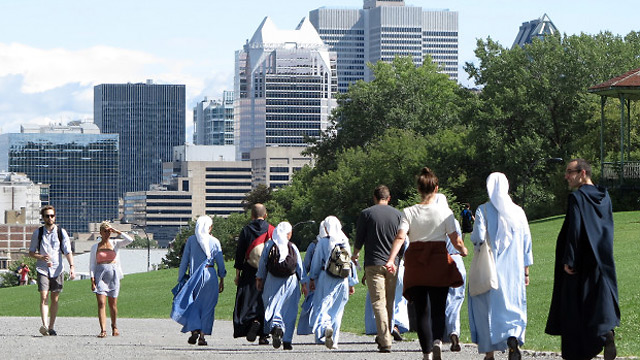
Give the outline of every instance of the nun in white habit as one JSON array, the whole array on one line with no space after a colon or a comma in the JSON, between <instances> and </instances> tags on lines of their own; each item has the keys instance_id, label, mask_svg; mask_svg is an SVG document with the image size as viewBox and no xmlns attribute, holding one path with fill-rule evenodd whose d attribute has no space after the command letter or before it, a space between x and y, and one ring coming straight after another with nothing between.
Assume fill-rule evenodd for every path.
<instances>
[{"instance_id":1,"label":"nun in white habit","mask_svg":"<svg viewBox=\"0 0 640 360\"><path fill-rule=\"evenodd\" d=\"M261 256L256 277L256 287L262 291L262 297L265 308L264 332L272 334L272 345L278 349L282 343L284 350L292 350L292 340L295 330L295 325L298 314L298 309L300 298L300 280L303 275L302 262L298 247L289 241L292 235L292 225L287 222L281 222L276 226L271 240L266 243ZM294 251L292 255L295 259L295 273L284 277L274 275L268 268L268 264L271 250L275 245L279 251L279 263L284 262L291 251Z\"/></svg>"},{"instance_id":2,"label":"nun in white habit","mask_svg":"<svg viewBox=\"0 0 640 360\"><path fill-rule=\"evenodd\" d=\"M329 259L331 252L336 245L341 245L347 249L350 257L351 252L348 239L342 231L342 226L338 218L330 216L324 220L327 236L319 240L314 253L309 275L311 289L315 291L313 301L311 318L313 322L313 331L316 343L323 343L330 349L336 348L339 340L341 322L344 309L350 295L355 291L354 286L358 283L358 279L355 267L351 263L351 271L349 276L345 278L336 277L329 274L325 269Z\"/></svg>"},{"instance_id":3,"label":"nun in white habit","mask_svg":"<svg viewBox=\"0 0 640 360\"><path fill-rule=\"evenodd\" d=\"M527 320L526 287L529 283L529 266L533 264L531 233L524 211L512 201L508 194L508 181L504 173L491 173L487 179L487 189L490 200L476 209L476 218L471 239L477 250L485 240L491 247L495 259L499 288L476 296L468 296L468 304L471 340L477 344L479 353L485 353L485 359L494 359L494 351L503 351L509 349L508 360L520 360L520 352L518 347L524 343Z\"/></svg>"}]
</instances>

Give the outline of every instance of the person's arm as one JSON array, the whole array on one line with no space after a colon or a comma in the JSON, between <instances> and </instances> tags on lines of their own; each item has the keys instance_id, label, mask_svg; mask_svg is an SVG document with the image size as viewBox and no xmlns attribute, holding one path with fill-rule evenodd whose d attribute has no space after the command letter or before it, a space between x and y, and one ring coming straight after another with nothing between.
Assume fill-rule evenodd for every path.
<instances>
[{"instance_id":1,"label":"person's arm","mask_svg":"<svg viewBox=\"0 0 640 360\"><path fill-rule=\"evenodd\" d=\"M582 220L580 214L580 210L574 193L569 196L567 215L566 240L565 252L563 257L564 271L571 275L576 274L576 255L579 251L579 247L580 233L582 225Z\"/></svg>"},{"instance_id":2,"label":"person's arm","mask_svg":"<svg viewBox=\"0 0 640 360\"><path fill-rule=\"evenodd\" d=\"M191 247L190 241L191 237L189 237L186 241L184 247L179 268L178 275L178 283L180 283L183 279L189 266L191 259L190 251ZM194 269L190 269L190 273L192 270Z\"/></svg>"},{"instance_id":3,"label":"person's arm","mask_svg":"<svg viewBox=\"0 0 640 360\"><path fill-rule=\"evenodd\" d=\"M266 278L267 274L267 262L269 257L269 253L272 247L277 245L272 240L268 240L264 247L260 257L258 268L256 275L256 288L260 291L262 291L264 283L264 279Z\"/></svg>"},{"instance_id":4,"label":"person's arm","mask_svg":"<svg viewBox=\"0 0 640 360\"><path fill-rule=\"evenodd\" d=\"M29 252L29 256L38 260L47 262L49 259L49 255L45 253L44 255L40 255L40 249L37 248L39 240L38 238L38 234L39 230L35 230L32 236L30 244Z\"/></svg>"},{"instance_id":5,"label":"person's arm","mask_svg":"<svg viewBox=\"0 0 640 360\"><path fill-rule=\"evenodd\" d=\"M458 233L458 232L454 231L454 232L448 234L448 236L452 244L460 254L461 256L466 257L468 253L468 251L464 244L463 240L461 238Z\"/></svg>"},{"instance_id":6,"label":"person's arm","mask_svg":"<svg viewBox=\"0 0 640 360\"><path fill-rule=\"evenodd\" d=\"M395 262L397 256L400 250L404 243L405 239L406 233L404 229L399 229L393 242L390 254L387 262L384 267L391 273L395 273L397 269Z\"/></svg>"},{"instance_id":7,"label":"person's arm","mask_svg":"<svg viewBox=\"0 0 640 360\"><path fill-rule=\"evenodd\" d=\"M69 273L70 278L72 281L75 277L75 268L72 251L71 246L71 242L66 230L62 229L61 230L63 237L62 245L63 247L62 251L66 258L70 268Z\"/></svg>"},{"instance_id":8,"label":"person's arm","mask_svg":"<svg viewBox=\"0 0 640 360\"><path fill-rule=\"evenodd\" d=\"M217 267L217 272L219 279L219 293L222 293L224 290L224 277L225 279L227 273L226 268L224 263L224 259L221 247L219 243L214 245L218 250L215 255L215 259Z\"/></svg>"},{"instance_id":9,"label":"person's arm","mask_svg":"<svg viewBox=\"0 0 640 360\"><path fill-rule=\"evenodd\" d=\"M134 240L131 236L126 233L124 233L114 228L111 228L113 232L117 233L122 238L120 239L114 239L110 240L113 241L114 245L114 249L117 248L125 247L134 241Z\"/></svg>"}]
</instances>

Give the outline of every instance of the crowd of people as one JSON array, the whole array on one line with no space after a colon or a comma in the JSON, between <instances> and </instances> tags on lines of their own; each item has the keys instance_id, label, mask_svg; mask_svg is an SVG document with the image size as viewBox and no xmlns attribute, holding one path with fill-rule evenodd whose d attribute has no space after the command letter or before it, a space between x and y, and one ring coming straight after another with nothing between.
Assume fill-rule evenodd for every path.
<instances>
[{"instance_id":1,"label":"crowd of people","mask_svg":"<svg viewBox=\"0 0 640 360\"><path fill-rule=\"evenodd\" d=\"M399 211L390 206L391 194L386 186L380 185L373 190L374 205L362 211L357 221L353 252L338 217L328 216L320 224L317 238L309 245L303 260L297 247L290 240L294 228L286 221L273 226L268 223L266 208L261 204L252 205L251 221L239 234L234 264L236 295L233 317L233 336L283 349L292 351L294 334L303 335L313 334L316 343L335 350L339 345L341 323L345 306L359 281L360 253L364 247L364 273L361 278L368 290L365 315L366 334L374 334L378 352L387 353L410 327L407 306L414 306L415 326L424 360L442 360L444 342L448 343L452 352L460 351L460 311L466 294L471 338L486 360L493 360L495 351L508 351L508 360L520 360L527 326L526 288L530 282L530 268L533 264L532 239L525 213L508 195L508 180L503 173L493 173L487 178L486 187L489 201L477 207L474 215L467 204L461 215L462 228L439 190L438 177L426 166L418 176L417 185L422 201ZM613 223L611 202L605 188L592 184L590 164L580 158L567 163L565 178L574 191L570 196L567 213L557 241L553 294L546 330L548 334L561 336L563 359L591 359L604 350L605 360L616 358L614 330L620 323L616 274L613 256ZM224 289L225 268L220 241L211 235L212 221L207 215L197 218L195 234L187 239L182 256L170 317L182 325L189 344L207 345L205 337L212 333L218 296ZM66 256L74 277L73 260L67 233L55 225L55 210L49 206L41 211L45 225L33 234L29 255L37 259L38 287L41 294L42 335L56 335L54 328L59 293L63 287L62 256ZM117 336L117 299L122 272L119 267L118 249L133 240L104 222L101 227L101 240L91 250L91 285L98 301L100 337L106 336L106 302L110 307L112 335ZM483 246L489 248L497 285L479 293L465 293L465 282L477 281L478 273L468 279L462 258L469 254L461 236L469 232L475 257ZM111 233L121 235L123 239L111 239Z\"/></svg>"}]
</instances>

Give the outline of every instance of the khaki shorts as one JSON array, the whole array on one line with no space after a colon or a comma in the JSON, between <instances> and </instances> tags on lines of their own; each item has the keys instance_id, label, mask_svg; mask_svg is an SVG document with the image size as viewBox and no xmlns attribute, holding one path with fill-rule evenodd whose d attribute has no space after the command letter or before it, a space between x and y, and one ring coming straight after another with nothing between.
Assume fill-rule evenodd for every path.
<instances>
[{"instance_id":1,"label":"khaki shorts","mask_svg":"<svg viewBox=\"0 0 640 360\"><path fill-rule=\"evenodd\" d=\"M37 273L37 277L38 291L42 291L61 292L63 288L64 278L64 273L61 273L58 277L52 278L48 278L50 277L40 274L42 273Z\"/></svg>"}]
</instances>

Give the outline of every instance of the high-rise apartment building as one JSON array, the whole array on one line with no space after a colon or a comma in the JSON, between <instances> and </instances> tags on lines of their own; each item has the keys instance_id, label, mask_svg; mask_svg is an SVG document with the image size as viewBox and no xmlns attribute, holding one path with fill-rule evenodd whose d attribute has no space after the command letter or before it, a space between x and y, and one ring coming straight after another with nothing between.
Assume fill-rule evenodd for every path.
<instances>
[{"instance_id":1,"label":"high-rise apartment building","mask_svg":"<svg viewBox=\"0 0 640 360\"><path fill-rule=\"evenodd\" d=\"M206 97L193 108L193 120L194 126L193 143L196 145L234 145L234 122L233 95L233 91L224 91L222 100L211 100Z\"/></svg>"},{"instance_id":2,"label":"high-rise apartment building","mask_svg":"<svg viewBox=\"0 0 640 360\"><path fill-rule=\"evenodd\" d=\"M57 222L72 234L78 231L86 231L89 223L115 219L118 215L118 192L115 185L119 176L118 165L118 134L100 134L94 123L71 123L70 127L54 125L33 129L22 128L22 133L0 134L0 158L6 159L7 171L24 173L36 184L49 184L49 203L56 208Z\"/></svg>"},{"instance_id":3,"label":"high-rise apartment building","mask_svg":"<svg viewBox=\"0 0 640 360\"><path fill-rule=\"evenodd\" d=\"M250 151L255 148L269 146L304 147L306 137L319 137L322 131L326 129L331 111L337 104L334 96L337 91L336 60L336 52L330 52L311 23L306 19L302 20L295 30L278 30L268 16L262 22L253 36L244 46L243 50L236 52L235 85L234 91L235 103L234 116L236 120L235 139L237 160L250 160Z\"/></svg>"},{"instance_id":4,"label":"high-rise apartment building","mask_svg":"<svg viewBox=\"0 0 640 360\"><path fill-rule=\"evenodd\" d=\"M427 55L440 65L443 73L447 74L452 80L458 80L458 12L446 10L427 10L420 7L406 6L404 0L364 0L362 9L343 9L321 8L310 11L309 18L322 39L337 56L338 88L340 92L346 92L350 84L358 80L372 81L372 74L366 65L368 62L375 63L380 60L390 62L396 56L411 56L416 65L421 65Z\"/></svg>"},{"instance_id":5,"label":"high-rise apartment building","mask_svg":"<svg viewBox=\"0 0 640 360\"><path fill-rule=\"evenodd\" d=\"M41 197L42 191L48 189L48 186L35 184L23 173L12 173L0 171L0 224L40 224Z\"/></svg>"},{"instance_id":6,"label":"high-rise apartment building","mask_svg":"<svg viewBox=\"0 0 640 360\"><path fill-rule=\"evenodd\" d=\"M160 85L149 80L145 83L111 84L102 84L94 87L94 122L104 134L120 134L120 167L119 190L120 197L126 192L149 190L150 184L159 184L162 178L162 162L171 161L173 147L184 144L185 138L185 85Z\"/></svg>"},{"instance_id":7,"label":"high-rise apartment building","mask_svg":"<svg viewBox=\"0 0 640 360\"><path fill-rule=\"evenodd\" d=\"M542 39L546 36L559 34L559 31L553 23L546 13L542 17L527 22L523 22L511 48L518 46L522 47L526 44L530 44L534 38Z\"/></svg>"}]
</instances>

